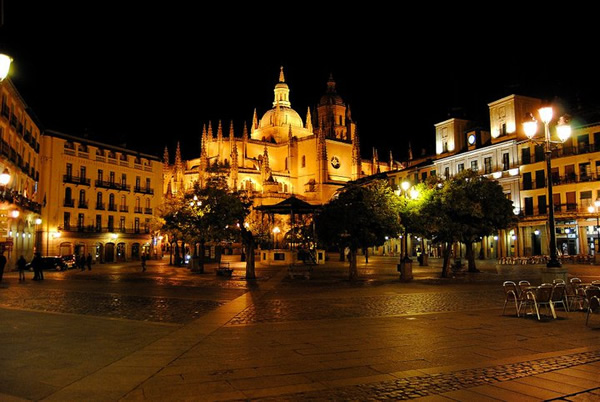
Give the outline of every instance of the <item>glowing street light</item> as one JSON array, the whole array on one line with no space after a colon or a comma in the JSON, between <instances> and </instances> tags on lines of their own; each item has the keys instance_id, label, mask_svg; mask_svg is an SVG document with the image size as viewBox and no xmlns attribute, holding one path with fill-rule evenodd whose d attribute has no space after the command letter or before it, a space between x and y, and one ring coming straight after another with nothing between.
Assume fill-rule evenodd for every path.
<instances>
[{"instance_id":1,"label":"glowing street light","mask_svg":"<svg viewBox=\"0 0 600 402\"><path fill-rule=\"evenodd\" d=\"M552 107L542 107L538 111L541 120L544 124L544 137L540 139L535 138L538 130L537 121L530 113L528 121L523 124L524 131L529 140L539 145L543 145L544 149L546 165L547 186L548 190L547 193L549 208L548 220L550 232L550 242L549 246L550 258L546 268L560 268L561 264L557 257L556 237L554 213L553 193L552 189L551 146L552 144L563 143L571 136L571 127L567 124L564 116L560 118L556 127L556 131L560 141L553 141L551 138L549 125L553 118L553 111Z\"/></svg>"},{"instance_id":2,"label":"glowing street light","mask_svg":"<svg viewBox=\"0 0 600 402\"><path fill-rule=\"evenodd\" d=\"M0 53L0 82L4 80L8 75L10 68L11 64L13 60L11 57L5 54Z\"/></svg>"}]
</instances>

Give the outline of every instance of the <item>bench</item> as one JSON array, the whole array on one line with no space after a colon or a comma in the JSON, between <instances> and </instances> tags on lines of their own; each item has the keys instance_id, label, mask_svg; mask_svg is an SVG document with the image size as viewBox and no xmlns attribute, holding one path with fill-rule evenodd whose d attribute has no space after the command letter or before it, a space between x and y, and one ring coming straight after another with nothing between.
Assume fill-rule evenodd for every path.
<instances>
[{"instance_id":1,"label":"bench","mask_svg":"<svg viewBox=\"0 0 600 402\"><path fill-rule=\"evenodd\" d=\"M293 279L297 276L301 276L305 278L306 279L310 279L310 273L311 275L313 269L312 266L290 264L288 267L288 274L291 279Z\"/></svg>"},{"instance_id":2,"label":"bench","mask_svg":"<svg viewBox=\"0 0 600 402\"><path fill-rule=\"evenodd\" d=\"M215 272L217 276L231 277L232 275L233 269L231 269L229 264L228 262L226 263L219 263L219 265L216 269Z\"/></svg>"}]
</instances>

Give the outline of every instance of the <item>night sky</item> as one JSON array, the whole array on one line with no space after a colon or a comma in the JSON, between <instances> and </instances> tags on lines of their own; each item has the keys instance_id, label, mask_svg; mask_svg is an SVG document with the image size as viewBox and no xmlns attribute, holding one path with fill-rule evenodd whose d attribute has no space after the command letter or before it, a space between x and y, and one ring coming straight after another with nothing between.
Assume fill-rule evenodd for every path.
<instances>
[{"instance_id":1,"label":"night sky","mask_svg":"<svg viewBox=\"0 0 600 402\"><path fill-rule=\"evenodd\" d=\"M167 144L172 156L176 141L180 140L185 159L198 156L202 124L212 120L214 128L221 118L227 134L231 119L240 138L243 121L250 123L254 107L260 116L270 108L280 65L284 66L293 108L305 119L307 106L314 107L325 90L329 73L333 74L339 93L349 105L360 132L363 157L370 157L372 145L378 148L381 159L387 160L391 148L396 159L405 159L409 140L416 156L423 147L430 153L434 150L434 125L451 115L476 120L488 127L487 103L513 93L559 102L572 114L595 103L600 87L596 63L590 57L582 28L575 33L583 37L571 43L566 30L543 46L535 30L521 30L523 20L497 21L455 17L419 14L418 9L402 15L383 8L346 9L341 2L327 8L303 3L291 12L274 6L265 11L253 6L236 7L233 13L228 4L204 9L195 2L83 1L79 2L4 0L4 26L0 28L0 44L15 59L10 77L45 128L115 144L160 156Z\"/></svg>"}]
</instances>

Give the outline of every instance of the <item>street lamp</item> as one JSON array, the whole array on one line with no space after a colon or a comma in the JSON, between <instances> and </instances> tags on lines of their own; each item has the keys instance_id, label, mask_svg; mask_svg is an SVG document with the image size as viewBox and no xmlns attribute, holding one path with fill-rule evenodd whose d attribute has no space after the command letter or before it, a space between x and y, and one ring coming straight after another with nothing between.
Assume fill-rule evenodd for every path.
<instances>
[{"instance_id":1,"label":"street lamp","mask_svg":"<svg viewBox=\"0 0 600 402\"><path fill-rule=\"evenodd\" d=\"M276 249L278 248L277 237L277 236L280 232L280 228L276 226L276 227L273 228L274 240L274 248Z\"/></svg>"},{"instance_id":2,"label":"street lamp","mask_svg":"<svg viewBox=\"0 0 600 402\"><path fill-rule=\"evenodd\" d=\"M538 110L540 118L544 124L544 137L539 139L535 138L537 131L537 122L533 116L529 114L529 120L523 124L524 131L529 140L544 147L546 166L548 200L549 208L548 221L550 232L550 240L549 245L550 259L547 265L548 270L546 271L551 277L564 276L566 280L566 271L560 270L561 264L557 257L556 237L552 183L551 155L552 151L551 145L563 143L571 136L571 127L567 124L564 117L560 118L556 127L556 131L560 141L553 141L551 138L549 125L553 117L553 111L552 107L544 107Z\"/></svg>"},{"instance_id":3,"label":"street lamp","mask_svg":"<svg viewBox=\"0 0 600 402\"><path fill-rule=\"evenodd\" d=\"M402 248L403 254L400 259L400 264L398 264L398 270L401 274L401 279L405 281L413 280L412 269L412 260L408 255L408 234L405 226L404 233L402 237L403 244ZM403 181L400 186L402 190L402 195L405 201L408 201L408 195L412 199L416 199L419 194L418 190L413 187L409 192L411 186L409 181ZM400 196L401 191L397 191L396 195Z\"/></svg>"},{"instance_id":4,"label":"street lamp","mask_svg":"<svg viewBox=\"0 0 600 402\"><path fill-rule=\"evenodd\" d=\"M8 75L11 63L12 63L13 59L9 56L5 54L1 53L0 54L0 82L4 80Z\"/></svg>"},{"instance_id":5,"label":"street lamp","mask_svg":"<svg viewBox=\"0 0 600 402\"><path fill-rule=\"evenodd\" d=\"M594 248L594 255L595 263L599 263L597 262L600 261L599 255L600 241L600 215L599 211L600 205L600 198L597 198L594 203L594 206L589 205L588 210L588 212L592 213L596 212L596 217L597 223L596 227L597 239L597 243Z\"/></svg>"}]
</instances>

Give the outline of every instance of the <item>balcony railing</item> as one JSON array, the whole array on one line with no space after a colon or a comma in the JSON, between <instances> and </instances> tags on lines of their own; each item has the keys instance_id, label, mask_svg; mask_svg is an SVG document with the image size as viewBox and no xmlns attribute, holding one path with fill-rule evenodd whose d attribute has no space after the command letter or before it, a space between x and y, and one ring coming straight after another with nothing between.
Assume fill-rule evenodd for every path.
<instances>
[{"instance_id":1,"label":"balcony railing","mask_svg":"<svg viewBox=\"0 0 600 402\"><path fill-rule=\"evenodd\" d=\"M88 202L83 200L79 200L78 204L78 208L83 208L87 209L88 207Z\"/></svg>"},{"instance_id":2,"label":"balcony railing","mask_svg":"<svg viewBox=\"0 0 600 402\"><path fill-rule=\"evenodd\" d=\"M145 208L144 210L144 214L152 214L152 208Z\"/></svg>"},{"instance_id":3,"label":"balcony railing","mask_svg":"<svg viewBox=\"0 0 600 402\"><path fill-rule=\"evenodd\" d=\"M65 199L64 202L64 207L74 207L75 201L74 199Z\"/></svg>"},{"instance_id":4,"label":"balcony railing","mask_svg":"<svg viewBox=\"0 0 600 402\"><path fill-rule=\"evenodd\" d=\"M36 213L41 213L41 205L21 195L14 191L10 190L0 191L0 201L9 203L17 205L23 208Z\"/></svg>"},{"instance_id":5,"label":"balcony railing","mask_svg":"<svg viewBox=\"0 0 600 402\"><path fill-rule=\"evenodd\" d=\"M117 208L116 204L109 204L108 207L108 211L112 211L116 212L117 210Z\"/></svg>"},{"instance_id":6,"label":"balcony railing","mask_svg":"<svg viewBox=\"0 0 600 402\"><path fill-rule=\"evenodd\" d=\"M134 207L134 213L137 213L142 214L143 212L142 208L140 207Z\"/></svg>"},{"instance_id":7,"label":"balcony railing","mask_svg":"<svg viewBox=\"0 0 600 402\"><path fill-rule=\"evenodd\" d=\"M122 205L119 207L119 211L121 212L125 212L126 214L129 210L128 206L124 205Z\"/></svg>"},{"instance_id":8,"label":"balcony railing","mask_svg":"<svg viewBox=\"0 0 600 402\"><path fill-rule=\"evenodd\" d=\"M88 178L76 176L68 175L63 175L63 183L80 184L89 186L90 184L90 179Z\"/></svg>"},{"instance_id":9,"label":"balcony railing","mask_svg":"<svg viewBox=\"0 0 600 402\"><path fill-rule=\"evenodd\" d=\"M96 205L96 210L105 210L105 204L101 202L97 202Z\"/></svg>"},{"instance_id":10,"label":"balcony railing","mask_svg":"<svg viewBox=\"0 0 600 402\"><path fill-rule=\"evenodd\" d=\"M154 194L154 190L152 188L146 187L135 186L134 188L134 192L146 194L152 195Z\"/></svg>"},{"instance_id":11,"label":"balcony railing","mask_svg":"<svg viewBox=\"0 0 600 402\"><path fill-rule=\"evenodd\" d=\"M100 188L115 189L113 190L124 191L130 191L130 185L118 183L110 181L100 180L96 180L95 182L95 186Z\"/></svg>"},{"instance_id":12,"label":"balcony railing","mask_svg":"<svg viewBox=\"0 0 600 402\"><path fill-rule=\"evenodd\" d=\"M150 232L149 228L133 228L135 227L128 228L106 227L99 227L94 225L76 226L68 224L64 226L64 224L57 229L67 232L73 232L96 233L109 233L114 232L132 234L146 234Z\"/></svg>"}]
</instances>

